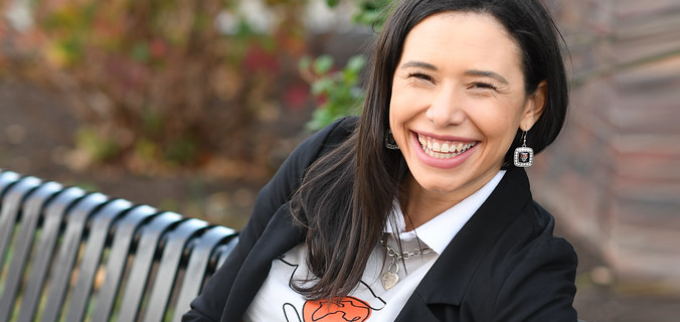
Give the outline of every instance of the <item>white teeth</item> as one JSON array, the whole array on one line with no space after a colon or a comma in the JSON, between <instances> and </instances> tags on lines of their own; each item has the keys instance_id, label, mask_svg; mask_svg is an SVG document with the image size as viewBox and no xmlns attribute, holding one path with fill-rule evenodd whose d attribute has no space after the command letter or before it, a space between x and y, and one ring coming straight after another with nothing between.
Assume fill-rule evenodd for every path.
<instances>
[{"instance_id":1,"label":"white teeth","mask_svg":"<svg viewBox=\"0 0 680 322\"><path fill-rule=\"evenodd\" d=\"M418 140L425 153L435 158L445 159L454 157L466 151L476 145L477 142L465 143L443 142L438 142L434 139L429 137L424 137L418 136Z\"/></svg>"}]
</instances>

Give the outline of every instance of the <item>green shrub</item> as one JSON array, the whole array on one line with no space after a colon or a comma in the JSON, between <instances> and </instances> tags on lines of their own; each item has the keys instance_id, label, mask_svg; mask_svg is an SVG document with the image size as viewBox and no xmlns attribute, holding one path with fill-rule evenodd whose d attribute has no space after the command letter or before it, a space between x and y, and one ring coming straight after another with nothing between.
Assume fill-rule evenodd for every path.
<instances>
[{"instance_id":1,"label":"green shrub","mask_svg":"<svg viewBox=\"0 0 680 322\"><path fill-rule=\"evenodd\" d=\"M350 58L346 66L340 70L333 70L333 60L330 56L324 55L313 60L309 58L303 58L300 62L300 70L303 75L307 75L306 79L311 79L312 87L312 93L321 102L315 111L311 120L307 123L307 127L312 130L317 130L322 128L343 116L360 114L364 96L364 91L359 85L361 72L366 62L366 58L361 55L357 55ZM370 26L379 32L385 21L386 13L392 0L354 0L357 10L352 21L357 24ZM338 5L339 0L325 0L329 7L334 7Z\"/></svg>"}]
</instances>

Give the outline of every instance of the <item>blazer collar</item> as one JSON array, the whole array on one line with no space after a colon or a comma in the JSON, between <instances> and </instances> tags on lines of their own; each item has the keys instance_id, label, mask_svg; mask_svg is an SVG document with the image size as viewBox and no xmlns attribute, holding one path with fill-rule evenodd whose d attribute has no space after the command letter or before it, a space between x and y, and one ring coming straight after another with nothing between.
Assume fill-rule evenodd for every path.
<instances>
[{"instance_id":1,"label":"blazer collar","mask_svg":"<svg viewBox=\"0 0 680 322\"><path fill-rule=\"evenodd\" d=\"M493 249L497 237L518 216L522 208L532 201L527 175L523 169L510 169L505 175L497 187L472 217L449 244L415 290L420 302L459 305L478 266L487 254Z\"/></svg>"}]
</instances>

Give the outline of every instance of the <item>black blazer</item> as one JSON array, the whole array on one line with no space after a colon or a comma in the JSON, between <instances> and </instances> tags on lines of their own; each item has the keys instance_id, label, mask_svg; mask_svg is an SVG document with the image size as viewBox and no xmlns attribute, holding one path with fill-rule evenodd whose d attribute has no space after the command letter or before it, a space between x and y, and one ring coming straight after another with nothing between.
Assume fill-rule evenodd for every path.
<instances>
[{"instance_id":1,"label":"black blazer","mask_svg":"<svg viewBox=\"0 0 680 322\"><path fill-rule=\"evenodd\" d=\"M445 249L404 306L396 321L497 321L507 322L534 321L538 322L577 321L576 312L572 306L575 290L574 282L577 258L572 246L566 240L552 236L554 221L552 216L532 200L527 176L523 169L510 169L491 195ZM239 243L220 269L214 274L200 295L191 304L192 310L184 315L182 321L239 321L266 278L273 260L305 240L305 231L293 223L288 204L292 194L297 189L308 166L321 155L347 138L356 126L356 118L346 118L335 123L306 140L287 159L273 178L259 193L250 221L241 233Z\"/></svg>"}]
</instances>

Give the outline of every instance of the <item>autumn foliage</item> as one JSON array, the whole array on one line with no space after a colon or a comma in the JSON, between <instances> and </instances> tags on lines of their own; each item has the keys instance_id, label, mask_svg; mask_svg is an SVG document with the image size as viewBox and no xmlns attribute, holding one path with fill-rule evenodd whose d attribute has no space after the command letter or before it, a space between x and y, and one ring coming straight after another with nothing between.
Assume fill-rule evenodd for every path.
<instances>
[{"instance_id":1,"label":"autumn foliage","mask_svg":"<svg viewBox=\"0 0 680 322\"><path fill-rule=\"evenodd\" d=\"M239 8L247 1L225 0L151 0L75 1L39 0L30 7L34 22L28 29L13 33L13 44L21 49L31 75L43 80L68 96L82 125L77 131L74 165L80 167L111 165L150 175L174 173L180 169L221 169L214 174L225 177L242 176L246 172L267 177L270 173L250 169L266 169L271 161L271 152L280 149L281 116L299 112L302 120L310 116L304 112L320 106L308 128L316 129L343 115L354 113L363 95L357 84L365 60L360 57L353 58L345 69L338 69L328 56L312 59L301 59L310 54L301 13L309 1L303 0L271 0L261 1L276 18L265 30L252 24L239 13ZM389 1L352 0L357 9L356 21L365 23L378 17L379 7ZM0 8L7 8L11 1L0 1ZM328 7L335 7L339 2L326 0Z\"/></svg>"}]
</instances>

